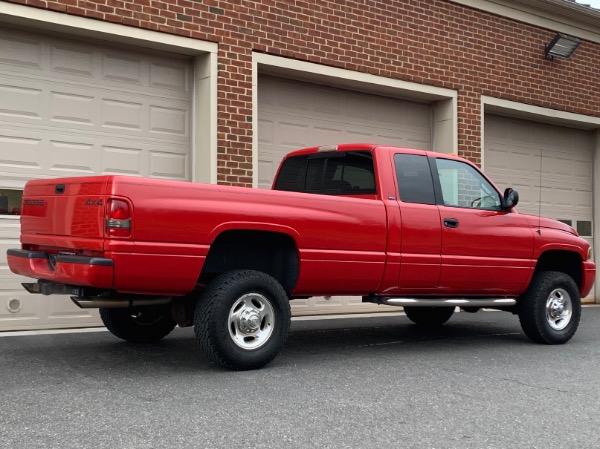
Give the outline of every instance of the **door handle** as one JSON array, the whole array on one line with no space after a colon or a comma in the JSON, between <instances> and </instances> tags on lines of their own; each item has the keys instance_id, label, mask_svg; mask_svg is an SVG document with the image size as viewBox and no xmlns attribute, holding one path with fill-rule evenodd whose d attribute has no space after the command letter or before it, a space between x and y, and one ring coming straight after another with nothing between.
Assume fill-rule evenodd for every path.
<instances>
[{"instance_id":1,"label":"door handle","mask_svg":"<svg viewBox=\"0 0 600 449\"><path fill-rule=\"evenodd\" d=\"M457 228L459 224L459 222L457 219L453 218L445 218L443 222L444 222L444 226L448 227L449 228Z\"/></svg>"}]
</instances>

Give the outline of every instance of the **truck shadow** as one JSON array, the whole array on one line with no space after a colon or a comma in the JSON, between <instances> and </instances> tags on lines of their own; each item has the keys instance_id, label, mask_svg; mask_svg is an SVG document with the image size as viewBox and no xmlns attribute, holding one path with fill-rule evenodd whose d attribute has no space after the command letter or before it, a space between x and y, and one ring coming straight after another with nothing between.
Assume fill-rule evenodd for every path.
<instances>
[{"instance_id":1,"label":"truck shadow","mask_svg":"<svg viewBox=\"0 0 600 449\"><path fill-rule=\"evenodd\" d=\"M483 320L472 317L455 317L445 326L435 329L421 328L410 323L406 317L363 318L336 320L294 321L287 343L282 352L266 370L286 369L301 365L306 369L313 364L321 366L328 361L335 362L338 358L344 362L378 356L399 358L412 357L418 352L434 356L456 350L457 356L464 350L485 353L490 347L512 351L522 346L531 344L522 333L517 320L508 316L500 320L496 319L500 314L489 314ZM54 364L70 367L84 366L96 376L130 375L155 377L175 372L192 372L196 374L225 371L208 361L200 351L191 328L177 329L163 341L153 344L133 344L121 341L107 332L31 336L0 339L0 350L14 363L38 362L42 359L46 360L46 366ZM10 340L14 340L14 351L6 350Z\"/></svg>"}]
</instances>

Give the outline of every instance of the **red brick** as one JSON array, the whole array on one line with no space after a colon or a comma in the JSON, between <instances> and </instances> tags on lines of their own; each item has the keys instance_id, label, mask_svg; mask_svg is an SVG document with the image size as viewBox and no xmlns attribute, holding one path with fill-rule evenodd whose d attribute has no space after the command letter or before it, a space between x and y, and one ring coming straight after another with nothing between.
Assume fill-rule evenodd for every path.
<instances>
[{"instance_id":1,"label":"red brick","mask_svg":"<svg viewBox=\"0 0 600 449\"><path fill-rule=\"evenodd\" d=\"M122 22L127 25L219 42L218 115L218 152L219 182L251 186L252 131L251 126L252 101L251 70L252 50L402 80L452 89L459 92L459 152L480 164L480 96L486 95L563 111L600 116L600 80L596 75L600 70L600 45L583 41L574 56L567 60L544 61L543 46L554 36L551 31L465 7L447 0L415 0L404 2L377 0L350 1L324 0L319 2L274 0L205 0L201 1L185 0L164 1L144 0L8 0L17 3L115 22ZM223 157L248 157L247 161L226 159L238 165L234 174L221 175Z\"/></svg>"}]
</instances>

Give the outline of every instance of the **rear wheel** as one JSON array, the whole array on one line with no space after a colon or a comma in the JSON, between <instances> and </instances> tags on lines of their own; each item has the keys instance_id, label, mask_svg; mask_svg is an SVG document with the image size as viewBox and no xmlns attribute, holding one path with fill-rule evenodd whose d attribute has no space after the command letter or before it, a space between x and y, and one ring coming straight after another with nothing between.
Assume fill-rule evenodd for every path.
<instances>
[{"instance_id":1,"label":"rear wheel","mask_svg":"<svg viewBox=\"0 0 600 449\"><path fill-rule=\"evenodd\" d=\"M427 327L437 327L446 323L454 313L454 307L415 307L405 306L404 311L409 319L414 323L420 326Z\"/></svg>"},{"instance_id":2,"label":"rear wheel","mask_svg":"<svg viewBox=\"0 0 600 449\"><path fill-rule=\"evenodd\" d=\"M521 326L526 335L534 342L548 344L563 344L570 340L577 330L581 314L581 302L578 288L570 276L562 272L546 271L536 273L526 293L519 298L517 307Z\"/></svg>"},{"instance_id":3,"label":"rear wheel","mask_svg":"<svg viewBox=\"0 0 600 449\"><path fill-rule=\"evenodd\" d=\"M210 360L224 367L235 370L245 370L261 368L273 360L285 344L289 331L291 315L289 301L286 293L279 283L271 276L261 272L250 270L236 270L221 275L210 283L202 293L196 307L194 322L196 337L201 348Z\"/></svg>"},{"instance_id":4,"label":"rear wheel","mask_svg":"<svg viewBox=\"0 0 600 449\"><path fill-rule=\"evenodd\" d=\"M161 306L122 309L124 308L99 308L100 316L104 324L111 333L119 338L131 342L142 343L158 341L168 335L174 328L176 324L171 315L169 307Z\"/></svg>"}]
</instances>

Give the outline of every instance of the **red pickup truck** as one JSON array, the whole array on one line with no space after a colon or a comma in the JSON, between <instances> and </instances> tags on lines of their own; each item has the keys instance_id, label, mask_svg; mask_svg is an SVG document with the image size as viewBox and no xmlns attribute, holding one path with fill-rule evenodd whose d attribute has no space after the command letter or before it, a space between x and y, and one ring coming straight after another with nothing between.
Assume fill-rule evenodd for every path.
<instances>
[{"instance_id":1,"label":"red pickup truck","mask_svg":"<svg viewBox=\"0 0 600 449\"><path fill-rule=\"evenodd\" d=\"M279 353L287 338L290 322L289 299L314 296L358 295L366 302L402 306L409 319L421 326L443 325L458 307L470 312L489 307L518 314L524 333L535 342L557 344L570 340L579 325L582 297L591 291L595 274L590 245L570 227L554 220L521 214L514 209L519 195L509 188L502 194L474 164L452 155L369 144L348 144L304 149L291 153L283 160L271 191L119 176L102 176L29 181L25 187L21 223L21 249L8 250L8 261L12 272L38 279L23 286L33 294L70 294L79 307L98 307L103 321L113 335L132 342L157 341L177 326L194 326L198 343L211 360L229 369L253 369L266 365Z\"/></svg>"}]
</instances>

